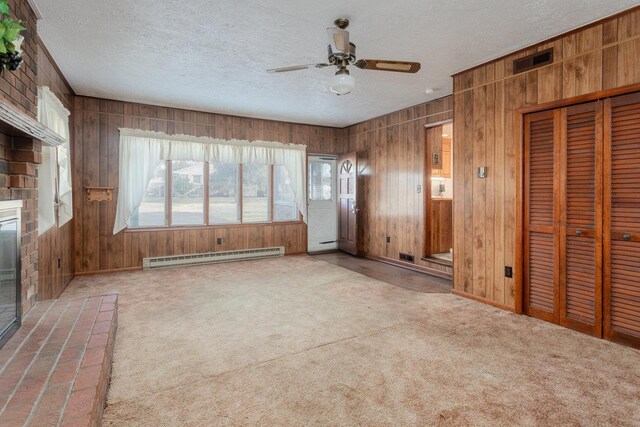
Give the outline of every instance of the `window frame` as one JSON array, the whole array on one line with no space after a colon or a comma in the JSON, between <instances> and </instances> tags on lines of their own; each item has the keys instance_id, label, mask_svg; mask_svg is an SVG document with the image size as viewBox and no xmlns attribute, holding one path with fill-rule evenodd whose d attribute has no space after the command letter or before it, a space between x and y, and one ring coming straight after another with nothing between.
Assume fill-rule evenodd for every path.
<instances>
[{"instance_id":1,"label":"window frame","mask_svg":"<svg viewBox=\"0 0 640 427\"><path fill-rule=\"evenodd\" d=\"M275 170L276 165L268 165L268 217L267 221L259 222L246 222L243 220L244 208L243 201L244 197L243 190L243 164L238 164L238 197L239 221L231 223L215 223L211 222L210 213L210 195L209 191L210 183L210 162L203 162L203 223L185 225L173 224L172 212L173 208L173 162L170 160L165 160L166 163L165 168L166 175L165 180L165 225L160 226L156 225L150 226L128 226L125 231L134 232L178 229L182 230L187 229L217 228L224 227L223 228L262 225L279 224L283 225L288 224L300 224L302 221L302 215L298 208L298 214L296 219L281 220L274 220Z\"/></svg>"}]
</instances>

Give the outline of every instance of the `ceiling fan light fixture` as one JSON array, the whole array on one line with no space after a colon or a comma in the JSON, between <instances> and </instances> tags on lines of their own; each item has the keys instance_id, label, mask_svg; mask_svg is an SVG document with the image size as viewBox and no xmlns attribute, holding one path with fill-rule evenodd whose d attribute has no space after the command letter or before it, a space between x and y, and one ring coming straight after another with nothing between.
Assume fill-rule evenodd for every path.
<instances>
[{"instance_id":1,"label":"ceiling fan light fixture","mask_svg":"<svg viewBox=\"0 0 640 427\"><path fill-rule=\"evenodd\" d=\"M336 73L331 82L330 90L340 96L349 94L355 87L355 78L348 73L350 72L346 69L339 69Z\"/></svg>"}]
</instances>

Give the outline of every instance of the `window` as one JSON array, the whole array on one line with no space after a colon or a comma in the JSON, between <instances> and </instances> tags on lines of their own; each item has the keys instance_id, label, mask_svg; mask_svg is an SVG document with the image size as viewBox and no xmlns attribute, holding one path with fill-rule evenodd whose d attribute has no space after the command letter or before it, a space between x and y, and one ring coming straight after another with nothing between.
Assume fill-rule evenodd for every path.
<instances>
[{"instance_id":1,"label":"window","mask_svg":"<svg viewBox=\"0 0 640 427\"><path fill-rule=\"evenodd\" d=\"M269 207L270 191L270 175L271 167L266 165L248 164L242 165L242 193L243 197L242 220L245 223L268 222L270 211Z\"/></svg>"},{"instance_id":2,"label":"window","mask_svg":"<svg viewBox=\"0 0 640 427\"><path fill-rule=\"evenodd\" d=\"M136 227L145 227L162 226L166 225L166 186L167 162L162 162L155 168L154 176L151 180L145 192L143 200L139 207L134 212L131 218L131 226Z\"/></svg>"},{"instance_id":3,"label":"window","mask_svg":"<svg viewBox=\"0 0 640 427\"><path fill-rule=\"evenodd\" d=\"M319 161L310 161L309 182L309 199L315 201L326 201L332 199L332 167L331 163Z\"/></svg>"},{"instance_id":4,"label":"window","mask_svg":"<svg viewBox=\"0 0 640 427\"><path fill-rule=\"evenodd\" d=\"M209 166L209 224L218 224L239 223L241 214L240 202L239 173L239 166L236 164L224 163L211 163Z\"/></svg>"},{"instance_id":5,"label":"window","mask_svg":"<svg viewBox=\"0 0 640 427\"><path fill-rule=\"evenodd\" d=\"M171 225L204 225L204 196L203 177L205 172L204 163L200 162L186 161L172 161L172 191L171 204L172 208Z\"/></svg>"},{"instance_id":6,"label":"window","mask_svg":"<svg viewBox=\"0 0 640 427\"><path fill-rule=\"evenodd\" d=\"M130 228L177 226L193 226L296 221L300 220L298 207L286 167L254 164L210 163L187 161L163 161L157 167L144 195L143 201L130 217ZM329 197L332 190L329 183Z\"/></svg>"},{"instance_id":7,"label":"window","mask_svg":"<svg viewBox=\"0 0 640 427\"><path fill-rule=\"evenodd\" d=\"M48 87L38 87L38 121L64 139L64 143L56 148L42 146L42 162L38 167L38 221L38 235L41 235L50 228L56 225L60 227L70 221L73 215L71 167L70 160L71 154L70 149L69 112L62 103Z\"/></svg>"},{"instance_id":8,"label":"window","mask_svg":"<svg viewBox=\"0 0 640 427\"><path fill-rule=\"evenodd\" d=\"M273 221L293 221L298 219L298 207L295 201L295 196L293 192L288 172L284 166L274 166L274 181L273 190L274 194L273 211Z\"/></svg>"}]
</instances>

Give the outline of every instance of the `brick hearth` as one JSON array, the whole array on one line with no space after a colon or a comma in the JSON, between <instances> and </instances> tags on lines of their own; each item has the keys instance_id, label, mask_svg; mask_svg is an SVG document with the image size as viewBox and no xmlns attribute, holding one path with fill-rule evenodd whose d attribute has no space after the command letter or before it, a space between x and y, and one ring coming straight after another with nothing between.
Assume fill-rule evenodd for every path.
<instances>
[{"instance_id":1,"label":"brick hearth","mask_svg":"<svg viewBox=\"0 0 640 427\"><path fill-rule=\"evenodd\" d=\"M83 299L53 300L37 303L23 320L23 325L0 351L0 425L95 425L100 423L105 403L117 326L117 295Z\"/></svg>"}]
</instances>

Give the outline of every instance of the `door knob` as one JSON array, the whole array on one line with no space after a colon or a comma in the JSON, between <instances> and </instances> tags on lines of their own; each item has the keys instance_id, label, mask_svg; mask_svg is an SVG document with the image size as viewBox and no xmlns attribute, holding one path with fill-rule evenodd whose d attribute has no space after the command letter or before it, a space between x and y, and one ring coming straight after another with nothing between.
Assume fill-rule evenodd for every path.
<instances>
[{"instance_id":1,"label":"door knob","mask_svg":"<svg viewBox=\"0 0 640 427\"><path fill-rule=\"evenodd\" d=\"M357 211L358 213L360 209L355 207L354 205L351 210L353 214L357 214Z\"/></svg>"},{"instance_id":2,"label":"door knob","mask_svg":"<svg viewBox=\"0 0 640 427\"><path fill-rule=\"evenodd\" d=\"M630 241L631 239L631 235L629 234L625 234L624 233L623 238L626 241Z\"/></svg>"},{"instance_id":3,"label":"door knob","mask_svg":"<svg viewBox=\"0 0 640 427\"><path fill-rule=\"evenodd\" d=\"M576 230L576 236L581 236L583 235L583 231L581 230Z\"/></svg>"}]
</instances>

